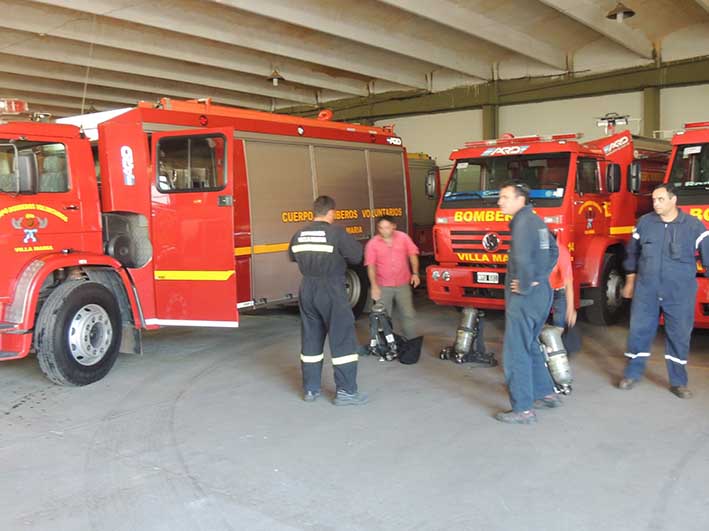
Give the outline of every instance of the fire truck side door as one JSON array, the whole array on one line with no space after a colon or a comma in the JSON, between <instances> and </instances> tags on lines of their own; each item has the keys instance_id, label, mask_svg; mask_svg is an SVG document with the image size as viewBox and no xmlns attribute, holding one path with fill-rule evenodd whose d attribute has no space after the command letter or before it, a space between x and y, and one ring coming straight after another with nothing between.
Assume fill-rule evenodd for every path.
<instances>
[{"instance_id":1,"label":"fire truck side door","mask_svg":"<svg viewBox=\"0 0 709 531\"><path fill-rule=\"evenodd\" d=\"M157 319L148 320L148 324L171 325L237 327L238 323L234 251L233 150L233 129L229 128L199 130L154 134L152 138L153 183L152 190L152 234L154 249L154 271Z\"/></svg>"},{"instance_id":2,"label":"fire truck side door","mask_svg":"<svg viewBox=\"0 0 709 531\"><path fill-rule=\"evenodd\" d=\"M584 247L584 242L589 236L606 234L611 214L609 196L601 191L601 175L599 161L594 158L579 157L576 166L576 179L574 208L577 255L582 262L584 252L578 247Z\"/></svg>"}]
</instances>

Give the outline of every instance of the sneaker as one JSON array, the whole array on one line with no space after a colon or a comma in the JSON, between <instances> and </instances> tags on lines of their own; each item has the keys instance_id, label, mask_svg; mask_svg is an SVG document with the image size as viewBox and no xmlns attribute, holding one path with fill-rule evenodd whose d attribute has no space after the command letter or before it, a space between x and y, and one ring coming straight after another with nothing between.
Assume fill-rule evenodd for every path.
<instances>
[{"instance_id":1,"label":"sneaker","mask_svg":"<svg viewBox=\"0 0 709 531\"><path fill-rule=\"evenodd\" d=\"M678 397L682 399L688 399L692 398L693 394L686 386L670 386L670 391Z\"/></svg>"},{"instance_id":2,"label":"sneaker","mask_svg":"<svg viewBox=\"0 0 709 531\"><path fill-rule=\"evenodd\" d=\"M309 390L304 392L303 396L303 400L307 402L315 402L320 395L320 391L313 391Z\"/></svg>"},{"instance_id":3,"label":"sneaker","mask_svg":"<svg viewBox=\"0 0 709 531\"><path fill-rule=\"evenodd\" d=\"M338 390L335 398L333 402L335 406L358 405L365 405L368 401L368 397L366 393L358 392L352 393L348 393L343 390Z\"/></svg>"},{"instance_id":4,"label":"sneaker","mask_svg":"<svg viewBox=\"0 0 709 531\"><path fill-rule=\"evenodd\" d=\"M629 378L624 378L618 383L618 388L622 390L628 390L632 389L637 382L637 380Z\"/></svg>"},{"instance_id":5,"label":"sneaker","mask_svg":"<svg viewBox=\"0 0 709 531\"><path fill-rule=\"evenodd\" d=\"M562 406L563 404L561 397L555 394L551 395L548 395L538 400L534 400L534 409L553 408L557 408Z\"/></svg>"},{"instance_id":6,"label":"sneaker","mask_svg":"<svg viewBox=\"0 0 709 531\"><path fill-rule=\"evenodd\" d=\"M537 422L537 418L534 411L528 410L529 411L516 412L512 411L497 413L494 418L499 421L504 423L519 424L532 424Z\"/></svg>"}]
</instances>

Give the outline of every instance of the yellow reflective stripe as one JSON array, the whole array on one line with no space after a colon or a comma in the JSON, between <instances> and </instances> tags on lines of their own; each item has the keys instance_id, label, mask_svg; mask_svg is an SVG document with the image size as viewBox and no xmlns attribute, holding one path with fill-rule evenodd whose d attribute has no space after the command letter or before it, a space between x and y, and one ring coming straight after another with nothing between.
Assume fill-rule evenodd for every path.
<instances>
[{"instance_id":1,"label":"yellow reflective stripe","mask_svg":"<svg viewBox=\"0 0 709 531\"><path fill-rule=\"evenodd\" d=\"M287 251L290 243L280 243L278 244L269 244L255 245L253 248L253 254L264 254L282 252ZM243 256L252 254L252 247L239 247L234 250L235 256Z\"/></svg>"},{"instance_id":2,"label":"yellow reflective stripe","mask_svg":"<svg viewBox=\"0 0 709 531\"><path fill-rule=\"evenodd\" d=\"M610 227L610 234L612 235L629 234L633 232L633 226L618 226L614 227Z\"/></svg>"},{"instance_id":3,"label":"yellow reflective stripe","mask_svg":"<svg viewBox=\"0 0 709 531\"><path fill-rule=\"evenodd\" d=\"M317 363L323 361L324 357L324 355L323 354L315 355L307 355L301 354L301 361L304 363Z\"/></svg>"},{"instance_id":4,"label":"yellow reflective stripe","mask_svg":"<svg viewBox=\"0 0 709 531\"><path fill-rule=\"evenodd\" d=\"M339 357L333 357L332 361L333 365L341 365L358 361L358 354L350 354L352 355L348 355Z\"/></svg>"},{"instance_id":5,"label":"yellow reflective stripe","mask_svg":"<svg viewBox=\"0 0 709 531\"><path fill-rule=\"evenodd\" d=\"M231 278L236 272L232 270L224 271L206 271L184 270L172 270L170 271L154 271L154 278L157 280L167 280L190 281L225 281Z\"/></svg>"}]
</instances>

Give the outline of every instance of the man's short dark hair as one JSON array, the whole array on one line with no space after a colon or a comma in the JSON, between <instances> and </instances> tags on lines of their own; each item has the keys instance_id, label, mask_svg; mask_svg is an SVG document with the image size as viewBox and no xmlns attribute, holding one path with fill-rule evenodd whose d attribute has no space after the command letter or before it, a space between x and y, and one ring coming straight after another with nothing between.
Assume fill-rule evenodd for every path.
<instances>
[{"instance_id":1,"label":"man's short dark hair","mask_svg":"<svg viewBox=\"0 0 709 531\"><path fill-rule=\"evenodd\" d=\"M396 225L396 221L395 220L392 216L386 215L384 215L377 218L376 217L376 221L375 226L378 226L380 222L385 221L386 221L392 224Z\"/></svg>"},{"instance_id":2,"label":"man's short dark hair","mask_svg":"<svg viewBox=\"0 0 709 531\"><path fill-rule=\"evenodd\" d=\"M500 190L507 187L512 187L515 192L515 196L518 197L523 196L525 199L525 203L529 203L529 197L530 191L529 187L525 184L521 182L513 180L504 182L500 187Z\"/></svg>"},{"instance_id":3,"label":"man's short dark hair","mask_svg":"<svg viewBox=\"0 0 709 531\"><path fill-rule=\"evenodd\" d=\"M335 201L332 197L323 195L318 197L313 204L313 213L315 217L321 217L326 216L329 211L335 209L336 205Z\"/></svg>"},{"instance_id":4,"label":"man's short dark hair","mask_svg":"<svg viewBox=\"0 0 709 531\"><path fill-rule=\"evenodd\" d=\"M672 183L661 183L657 185L656 185L654 189L655 190L663 189L667 191L668 195L670 198L675 196L676 194L676 188L674 184Z\"/></svg>"}]
</instances>

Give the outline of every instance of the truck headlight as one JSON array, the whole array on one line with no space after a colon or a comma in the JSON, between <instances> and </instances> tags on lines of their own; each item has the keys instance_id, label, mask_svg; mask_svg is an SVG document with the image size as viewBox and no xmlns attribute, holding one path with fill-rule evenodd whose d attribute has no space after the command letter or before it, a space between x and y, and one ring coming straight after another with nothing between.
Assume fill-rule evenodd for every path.
<instances>
[{"instance_id":1,"label":"truck headlight","mask_svg":"<svg viewBox=\"0 0 709 531\"><path fill-rule=\"evenodd\" d=\"M451 275L448 271L444 271L441 276L442 280L447 282L450 281L451 277Z\"/></svg>"},{"instance_id":2,"label":"truck headlight","mask_svg":"<svg viewBox=\"0 0 709 531\"><path fill-rule=\"evenodd\" d=\"M440 271L434 271L431 276L434 281L439 281L441 277L441 275Z\"/></svg>"}]
</instances>

